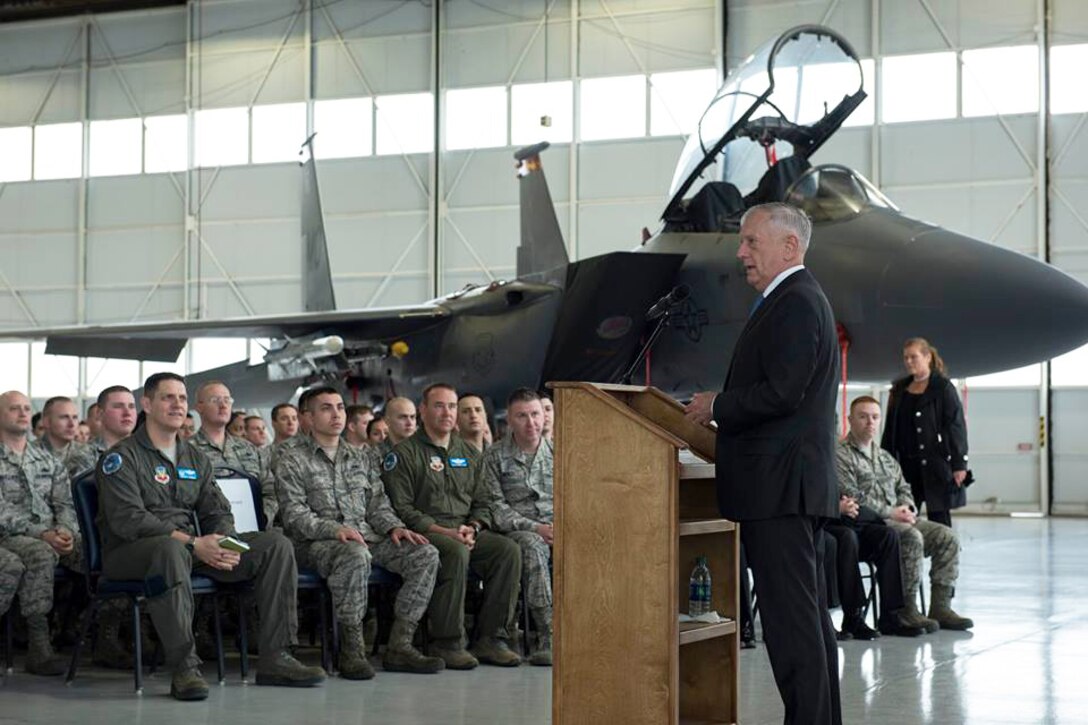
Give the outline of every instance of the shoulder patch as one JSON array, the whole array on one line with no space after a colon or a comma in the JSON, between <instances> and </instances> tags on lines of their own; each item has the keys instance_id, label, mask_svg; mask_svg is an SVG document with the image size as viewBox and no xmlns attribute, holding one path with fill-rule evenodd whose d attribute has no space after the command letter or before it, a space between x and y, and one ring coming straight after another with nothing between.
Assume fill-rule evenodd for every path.
<instances>
[{"instance_id":1,"label":"shoulder patch","mask_svg":"<svg viewBox=\"0 0 1088 725\"><path fill-rule=\"evenodd\" d=\"M398 463L398 458L395 452L390 451L385 457L382 464L383 470L387 472L394 470Z\"/></svg>"},{"instance_id":2,"label":"shoulder patch","mask_svg":"<svg viewBox=\"0 0 1088 725\"><path fill-rule=\"evenodd\" d=\"M120 454L116 452L113 452L104 457L102 464L102 472L107 475L111 475L121 469L123 464L123 460Z\"/></svg>"}]
</instances>

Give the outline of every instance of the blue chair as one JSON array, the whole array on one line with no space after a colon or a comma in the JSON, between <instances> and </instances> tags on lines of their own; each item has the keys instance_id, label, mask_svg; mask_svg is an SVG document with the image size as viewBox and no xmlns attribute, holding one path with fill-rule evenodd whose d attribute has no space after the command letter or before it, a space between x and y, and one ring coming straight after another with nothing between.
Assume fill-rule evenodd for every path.
<instances>
[{"instance_id":1,"label":"blue chair","mask_svg":"<svg viewBox=\"0 0 1088 725\"><path fill-rule=\"evenodd\" d=\"M92 621L96 618L102 602L111 599L127 599L131 605L134 651L134 685L137 693L142 692L142 657L140 603L149 597L144 580L109 580L103 575L101 541L96 521L98 512L98 492L94 472L90 471L80 475L72 484L73 501L78 522L81 530L83 551L87 573L86 579L90 604L84 615L79 637L76 642L66 678L68 684L74 679L85 640ZM192 576L192 594L212 596L219 682L224 681L224 665L216 583L208 577Z\"/></svg>"},{"instance_id":2,"label":"blue chair","mask_svg":"<svg viewBox=\"0 0 1088 725\"><path fill-rule=\"evenodd\" d=\"M329 595L325 580L315 571L299 567L298 574L297 589L301 591L316 591L318 598L318 610L322 657L322 665L327 671L331 671L333 653L335 645L330 646L328 621ZM218 467L215 472L217 478L243 479L248 482L251 502L258 527L262 532L268 528L268 522L263 510L261 484L256 478L232 468ZM241 674L244 681L248 675L248 639L246 606L239 606L239 642ZM253 589L251 584L231 585L231 590L243 596L252 593Z\"/></svg>"}]
</instances>

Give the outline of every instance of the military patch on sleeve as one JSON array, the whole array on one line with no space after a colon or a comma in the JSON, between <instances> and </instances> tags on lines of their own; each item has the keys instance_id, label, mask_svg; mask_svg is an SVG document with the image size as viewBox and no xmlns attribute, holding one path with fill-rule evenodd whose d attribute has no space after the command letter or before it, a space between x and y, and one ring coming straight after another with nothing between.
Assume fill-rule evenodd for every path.
<instances>
[{"instance_id":1,"label":"military patch on sleeve","mask_svg":"<svg viewBox=\"0 0 1088 725\"><path fill-rule=\"evenodd\" d=\"M383 470L387 472L391 471L398 465L398 458L395 452L389 452L383 460Z\"/></svg>"},{"instance_id":2,"label":"military patch on sleeve","mask_svg":"<svg viewBox=\"0 0 1088 725\"><path fill-rule=\"evenodd\" d=\"M103 459L102 466L102 472L107 475L111 475L121 469L123 462L123 460L119 453L115 452L111 452Z\"/></svg>"}]
</instances>

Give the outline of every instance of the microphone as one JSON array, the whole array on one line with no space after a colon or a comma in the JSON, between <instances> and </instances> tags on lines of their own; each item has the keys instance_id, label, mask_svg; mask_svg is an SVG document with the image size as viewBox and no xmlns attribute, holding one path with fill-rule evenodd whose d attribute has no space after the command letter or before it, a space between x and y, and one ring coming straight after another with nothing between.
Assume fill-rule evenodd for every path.
<instances>
[{"instance_id":1,"label":"microphone","mask_svg":"<svg viewBox=\"0 0 1088 725\"><path fill-rule=\"evenodd\" d=\"M646 321L654 320L665 314L672 307L688 298L690 294L690 288L684 283L673 288L669 293L658 300L649 310L646 315Z\"/></svg>"}]
</instances>

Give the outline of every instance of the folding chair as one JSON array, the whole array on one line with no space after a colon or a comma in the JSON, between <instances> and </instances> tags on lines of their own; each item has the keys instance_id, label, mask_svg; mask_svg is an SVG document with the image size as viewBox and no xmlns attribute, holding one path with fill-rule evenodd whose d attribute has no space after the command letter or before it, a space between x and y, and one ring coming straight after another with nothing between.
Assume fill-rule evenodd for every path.
<instances>
[{"instance_id":1,"label":"folding chair","mask_svg":"<svg viewBox=\"0 0 1088 725\"><path fill-rule=\"evenodd\" d=\"M230 504L237 531L244 533L252 530L265 531L268 523L263 510L261 484L256 478L232 468L218 467L215 472L217 482ZM328 590L324 579L314 570L298 568L297 590L317 591L321 637L322 666L330 673L336 644L330 645L329 638L328 613L330 607ZM241 676L244 681L248 675L248 639L246 606L239 606L239 633ZM231 585L230 589L244 595L252 593L252 585ZM333 640L336 633L334 623Z\"/></svg>"},{"instance_id":2,"label":"folding chair","mask_svg":"<svg viewBox=\"0 0 1088 725\"><path fill-rule=\"evenodd\" d=\"M863 561L858 564L864 564L867 568L868 573L860 575L863 580L868 579L869 587L862 613L862 621L866 618L870 610L873 612L873 629L879 629L879 617L878 594L876 582L876 569L874 563L867 561Z\"/></svg>"},{"instance_id":3,"label":"folding chair","mask_svg":"<svg viewBox=\"0 0 1088 725\"><path fill-rule=\"evenodd\" d=\"M110 580L103 576L101 542L96 520L98 512L98 492L94 472L90 471L80 475L72 484L73 501L78 522L81 530L83 551L87 573L86 579L90 604L84 615L80 633L75 645L66 678L66 683L71 683L75 677L83 645L92 622L97 616L101 603L105 600L123 598L128 599L131 605L134 651L134 684L136 693L142 692L142 657L140 603L149 597L144 580ZM219 683L224 680L224 667L216 582L206 577L193 575L191 582L193 595L211 595L213 603Z\"/></svg>"}]
</instances>

